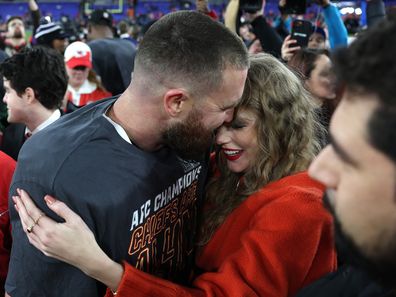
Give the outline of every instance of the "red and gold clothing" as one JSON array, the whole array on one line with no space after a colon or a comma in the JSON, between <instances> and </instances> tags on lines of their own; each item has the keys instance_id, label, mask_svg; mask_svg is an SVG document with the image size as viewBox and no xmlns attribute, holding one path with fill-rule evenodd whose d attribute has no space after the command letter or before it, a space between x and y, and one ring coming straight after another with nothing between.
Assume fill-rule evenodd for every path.
<instances>
[{"instance_id":1,"label":"red and gold clothing","mask_svg":"<svg viewBox=\"0 0 396 297\"><path fill-rule=\"evenodd\" d=\"M8 194L10 185L14 170L15 170L16 162L10 157L2 152L0 152L0 287L0 292L4 292L3 290L6 276L7 274L11 245L10 222L8 213L6 212L8 209Z\"/></svg>"},{"instance_id":2,"label":"red and gold clothing","mask_svg":"<svg viewBox=\"0 0 396 297\"><path fill-rule=\"evenodd\" d=\"M127 264L124 264L125 271L116 296L217 296L259 296L272 297L293 296L298 290L324 275L336 269L336 255L333 245L332 219L322 206L323 187L308 177L307 173L303 172L271 183L249 197L230 214L198 256L196 260L197 266L205 272L195 278L191 288L178 285L143 272ZM107 296L114 296L108 289Z\"/></svg>"}]
</instances>

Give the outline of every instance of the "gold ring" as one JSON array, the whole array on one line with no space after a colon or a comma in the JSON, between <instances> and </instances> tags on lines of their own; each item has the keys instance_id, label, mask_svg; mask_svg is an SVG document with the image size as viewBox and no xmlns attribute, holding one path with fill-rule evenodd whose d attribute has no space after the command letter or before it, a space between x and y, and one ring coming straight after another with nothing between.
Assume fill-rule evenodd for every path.
<instances>
[{"instance_id":1,"label":"gold ring","mask_svg":"<svg viewBox=\"0 0 396 297\"><path fill-rule=\"evenodd\" d=\"M28 233L31 233L32 232L34 227L36 224L37 223L34 223L30 226L26 228L28 229L26 229Z\"/></svg>"},{"instance_id":2,"label":"gold ring","mask_svg":"<svg viewBox=\"0 0 396 297\"><path fill-rule=\"evenodd\" d=\"M38 224L38 223L42 216L43 218L44 214L45 213L41 213L38 218L34 221L34 225Z\"/></svg>"}]
</instances>

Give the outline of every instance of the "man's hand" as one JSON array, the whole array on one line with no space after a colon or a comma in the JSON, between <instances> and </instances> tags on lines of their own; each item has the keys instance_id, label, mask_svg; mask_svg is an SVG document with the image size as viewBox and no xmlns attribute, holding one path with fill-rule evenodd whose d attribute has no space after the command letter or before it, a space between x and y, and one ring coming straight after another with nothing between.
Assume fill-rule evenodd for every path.
<instances>
[{"instance_id":1,"label":"man's hand","mask_svg":"<svg viewBox=\"0 0 396 297\"><path fill-rule=\"evenodd\" d=\"M297 41L293 39L292 40L290 35L288 35L285 39L282 45L281 50L281 56L284 61L288 61L292 58L296 51L300 50L301 48L301 47L297 45ZM295 46L292 45L295 44Z\"/></svg>"},{"instance_id":2,"label":"man's hand","mask_svg":"<svg viewBox=\"0 0 396 297\"><path fill-rule=\"evenodd\" d=\"M209 12L208 3L208 1L206 0L196 0L196 8L198 12L205 13L205 14Z\"/></svg>"}]
</instances>

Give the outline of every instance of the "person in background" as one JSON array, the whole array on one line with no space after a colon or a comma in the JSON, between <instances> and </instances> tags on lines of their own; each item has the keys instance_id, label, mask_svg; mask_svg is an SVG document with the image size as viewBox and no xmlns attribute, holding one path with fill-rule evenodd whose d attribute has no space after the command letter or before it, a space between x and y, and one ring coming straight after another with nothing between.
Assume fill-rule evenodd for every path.
<instances>
[{"instance_id":1,"label":"person in background","mask_svg":"<svg viewBox=\"0 0 396 297\"><path fill-rule=\"evenodd\" d=\"M111 93L105 90L95 72L92 68L92 53L90 48L87 44L77 41L70 44L66 49L64 54L66 70L68 77L68 84L67 91L65 95L66 104L63 105L66 106L66 113L74 110L66 103L70 102L76 107L81 107L104 98L111 97Z\"/></svg>"},{"instance_id":2,"label":"person in background","mask_svg":"<svg viewBox=\"0 0 396 297\"><path fill-rule=\"evenodd\" d=\"M16 162L12 158L8 156L4 153L0 151L0 292L1 296L4 296L4 286L7 274L10 255L12 239L10 229L10 222L8 212L8 193L10 186L13 174L16 166Z\"/></svg>"},{"instance_id":3,"label":"person in background","mask_svg":"<svg viewBox=\"0 0 396 297\"><path fill-rule=\"evenodd\" d=\"M258 10L246 12L240 10L240 0L231 0L228 4L225 13L225 24L231 31L235 32L239 32L239 27L240 23L238 17L241 16L249 23L251 24L252 30L255 36L260 42L262 50L266 53L270 53L276 57L281 57L281 52L282 40L276 31L267 22L264 16L264 11L266 2L264 0L261 8Z\"/></svg>"},{"instance_id":4,"label":"person in background","mask_svg":"<svg viewBox=\"0 0 396 297\"><path fill-rule=\"evenodd\" d=\"M114 37L113 17L108 11L99 9L92 12L88 20L88 44L91 49L93 58L93 68L100 77L103 84L106 90L115 95L123 93L128 86L131 80L131 75L133 68L136 49L134 45L130 41Z\"/></svg>"},{"instance_id":5,"label":"person in background","mask_svg":"<svg viewBox=\"0 0 396 297\"><path fill-rule=\"evenodd\" d=\"M30 45L27 39L26 41L25 25L21 16L12 16L7 20L6 25L7 30L4 35L0 35L0 49L4 50L9 57L16 53L19 52ZM31 15L33 26L33 34L38 26L40 18L40 13L39 8L35 0L28 0L28 5Z\"/></svg>"},{"instance_id":6,"label":"person in background","mask_svg":"<svg viewBox=\"0 0 396 297\"><path fill-rule=\"evenodd\" d=\"M61 115L60 109L67 85L67 78L63 59L60 54L51 49L42 47L28 48L6 59L0 66L0 72L4 78L5 94L3 100L6 103L8 111L8 122L13 124L8 126L4 132L1 150L16 160L18 159L19 151L26 140L58 119Z\"/></svg>"},{"instance_id":7,"label":"person in background","mask_svg":"<svg viewBox=\"0 0 396 297\"><path fill-rule=\"evenodd\" d=\"M217 154L213 161L213 175L208 184L199 237L196 264L199 272L189 287L176 284L145 273L128 264L117 264L107 257L97 244L94 236L87 225L63 203L46 196L49 208L66 220L65 224L59 224L46 217L42 217L31 233L27 233L30 242L45 254L67 262L76 266L89 275L103 282L120 297L167 296L221 296L228 297L255 296L280 297L293 296L301 288L336 268L336 256L333 246L332 220L322 207L323 188L319 184L310 179L305 170L320 148L314 133L319 126L315 119L314 105L297 77L273 56L267 54L251 55L249 71L241 101L236 107L233 120L225 123L218 129L216 136ZM25 230L31 225L32 219L40 216L41 212L23 192L23 203L19 198L15 200ZM109 289L107 296L113 296ZM124 271L123 275L119 275L119 271Z\"/></svg>"},{"instance_id":8,"label":"person in background","mask_svg":"<svg viewBox=\"0 0 396 297\"><path fill-rule=\"evenodd\" d=\"M120 39L122 39L130 41L136 48L137 44L137 40L136 40L132 37L130 33L131 31L131 27L128 22L129 21L123 20L118 23L118 34Z\"/></svg>"},{"instance_id":9,"label":"person in background","mask_svg":"<svg viewBox=\"0 0 396 297\"><path fill-rule=\"evenodd\" d=\"M316 109L321 123L328 131L331 116L339 101L336 92L336 78L332 69L332 64L330 59L328 50L324 49L313 49L303 48L295 53L288 62L288 66L299 74L306 88L311 94L317 108ZM322 146L325 146L329 140L326 132L321 138Z\"/></svg>"},{"instance_id":10,"label":"person in background","mask_svg":"<svg viewBox=\"0 0 396 297\"><path fill-rule=\"evenodd\" d=\"M367 27L371 27L377 24L382 21L386 18L386 10L385 5L383 0L367 0L366 14L367 20Z\"/></svg>"},{"instance_id":11,"label":"person in background","mask_svg":"<svg viewBox=\"0 0 396 297\"><path fill-rule=\"evenodd\" d=\"M331 50L341 47L344 47L348 45L348 37L347 30L344 24L339 11L337 7L328 0L316 0L316 2L322 9L328 33L328 38L324 29L315 24L312 27L312 32L309 38L308 48L318 48L323 49L328 48L327 43L327 39ZM297 41L293 39L292 40L290 35L284 39L282 46L282 52L281 56L284 61L289 61L292 56L301 48L296 45ZM279 2L283 3L283 1Z\"/></svg>"},{"instance_id":12,"label":"person in background","mask_svg":"<svg viewBox=\"0 0 396 297\"><path fill-rule=\"evenodd\" d=\"M51 48L57 51L63 55L66 48L68 44L68 36L60 25L51 21L49 17L44 17L40 22L40 26L38 27L34 36L37 44Z\"/></svg>"}]
</instances>

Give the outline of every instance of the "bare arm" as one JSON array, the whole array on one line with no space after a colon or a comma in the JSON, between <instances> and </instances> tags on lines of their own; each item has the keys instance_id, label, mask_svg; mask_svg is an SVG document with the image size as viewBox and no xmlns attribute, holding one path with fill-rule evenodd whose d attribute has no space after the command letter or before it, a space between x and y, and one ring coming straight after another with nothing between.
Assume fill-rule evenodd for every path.
<instances>
[{"instance_id":1,"label":"bare arm","mask_svg":"<svg viewBox=\"0 0 396 297\"><path fill-rule=\"evenodd\" d=\"M230 0L226 8L224 19L225 23L225 26L233 32L236 33L236 28L237 18L239 7L239 0Z\"/></svg>"},{"instance_id":2,"label":"bare arm","mask_svg":"<svg viewBox=\"0 0 396 297\"><path fill-rule=\"evenodd\" d=\"M111 260L98 245L92 232L80 217L63 203L48 195L43 197L49 208L65 220L65 223L58 223L54 221L46 216L42 216L42 212L34 203L26 192L22 190L18 190L19 196L13 197L16 209L20 217L23 228L31 244L41 251L47 256L63 261L78 268L91 277L103 283L113 291L116 291L121 280L124 271L122 265ZM31 232L27 231L30 227Z\"/></svg>"}]
</instances>

